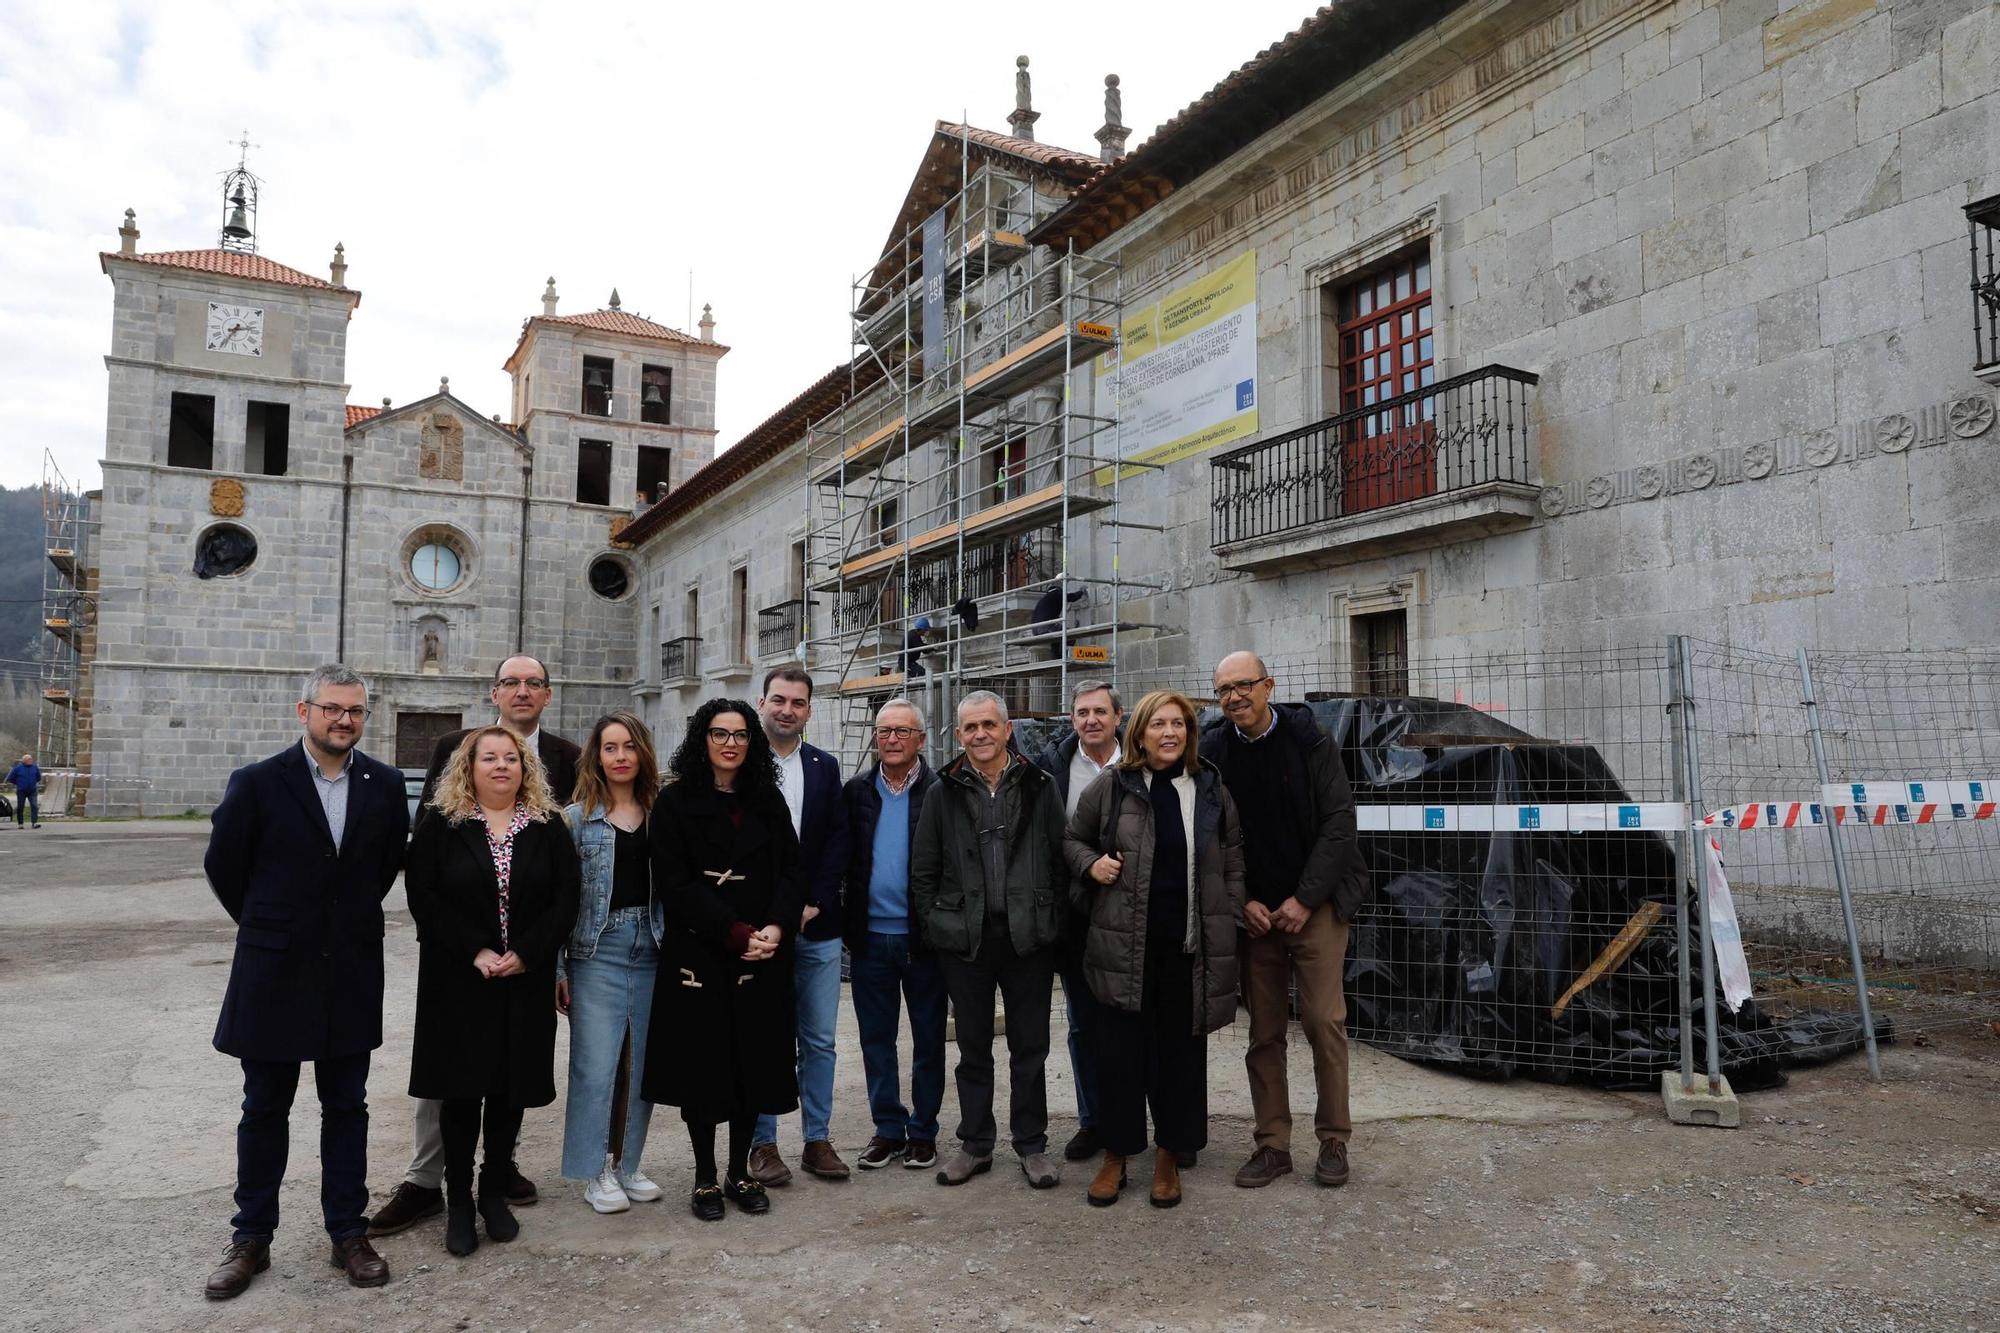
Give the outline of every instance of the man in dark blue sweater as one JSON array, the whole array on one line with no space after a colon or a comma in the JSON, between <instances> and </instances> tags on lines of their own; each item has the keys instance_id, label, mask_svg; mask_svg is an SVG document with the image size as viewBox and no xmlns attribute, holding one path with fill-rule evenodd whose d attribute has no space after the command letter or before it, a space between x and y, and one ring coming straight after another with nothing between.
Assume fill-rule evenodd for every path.
<instances>
[{"instance_id":1,"label":"man in dark blue sweater","mask_svg":"<svg viewBox=\"0 0 2000 1333\"><path fill-rule=\"evenodd\" d=\"M15 811L17 827L30 820L34 828L39 828L38 792L42 782L42 775L32 753L24 753L19 761L8 773L5 780L16 789Z\"/></svg>"}]
</instances>

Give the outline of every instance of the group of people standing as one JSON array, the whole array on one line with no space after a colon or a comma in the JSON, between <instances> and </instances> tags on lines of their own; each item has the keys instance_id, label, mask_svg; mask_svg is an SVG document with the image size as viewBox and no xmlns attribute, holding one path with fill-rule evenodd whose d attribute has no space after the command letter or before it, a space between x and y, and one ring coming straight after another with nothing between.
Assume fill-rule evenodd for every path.
<instances>
[{"instance_id":1,"label":"group of people standing","mask_svg":"<svg viewBox=\"0 0 2000 1333\"><path fill-rule=\"evenodd\" d=\"M301 743L235 773L215 818L206 871L239 933L215 1045L244 1064L234 1237L205 1292L228 1299L268 1266L299 1066L312 1061L322 1108L322 1205L333 1261L357 1287L386 1284L389 1269L370 1241L444 1212L446 1248L456 1256L519 1234L513 1210L539 1197L514 1160L524 1111L553 1103L556 1023L571 1026L562 1169L599 1213L662 1197L641 1166L654 1105L678 1107L695 1166L690 1208L702 1220L770 1210L768 1189L793 1179L777 1144L777 1116L801 1111L802 1170L826 1180L850 1175L831 1138L834 1051L845 952L874 1130L856 1165L931 1170L949 1187L991 1170L996 1142L995 994L1006 1008L1010 1141L1031 1187L1054 1188L1045 1087L1053 980L1062 977L1080 1117L1065 1159L1103 1158L1085 1194L1093 1206L1115 1204L1153 1133L1152 1204L1178 1204L1183 1170L1207 1144L1206 1038L1248 1001L1256 1147L1235 1182L1260 1187L1292 1169L1285 1057L1291 972L1318 1079L1318 1181L1345 1183L1348 1124L1342 973L1347 927L1364 891L1353 805L1336 749L1303 709L1274 705L1262 662L1237 652L1215 672L1223 719L1198 732L1196 704L1172 691L1146 695L1127 720L1115 689L1091 680L1072 693L1072 734L1044 756L1020 752L1004 700L979 690L958 701L953 761L931 770L922 708L900 697L877 710L874 763L842 785L837 760L802 740L812 710L812 678L796 666L771 671L757 701L708 700L664 766L636 715L607 713L580 748L539 728L554 687L542 662L517 655L494 673L495 722L443 738L433 758L411 831L399 772L360 753L367 687L345 666L320 667L301 690ZM414 1161L384 1207L366 1217L366 1075L382 1032L384 899L400 870L420 943L409 1094L417 1100ZM957 1023L958 1148L939 1162L947 1004ZM913 1039L908 1101L897 1052L904 1013Z\"/></svg>"}]
</instances>

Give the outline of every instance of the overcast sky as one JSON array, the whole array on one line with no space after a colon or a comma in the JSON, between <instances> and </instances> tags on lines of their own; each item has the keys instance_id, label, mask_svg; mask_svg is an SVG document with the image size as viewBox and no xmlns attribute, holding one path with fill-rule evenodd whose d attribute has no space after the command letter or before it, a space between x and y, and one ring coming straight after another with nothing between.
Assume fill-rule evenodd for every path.
<instances>
[{"instance_id":1,"label":"overcast sky","mask_svg":"<svg viewBox=\"0 0 2000 1333\"><path fill-rule=\"evenodd\" d=\"M1105 73L1119 73L1133 144L1309 14L1307 0L1234 0L1225 6L1117 5L1019 9L931 3L329 5L0 1L0 485L36 481L46 447L74 482L99 484L112 289L95 256L115 248L123 210L136 209L143 251L213 247L222 218L219 183L247 126L252 169L265 179L259 240L264 256L321 276L339 240L363 300L349 331L349 402L407 401L433 393L442 374L461 398L488 415L509 409L503 361L553 273L567 314L601 307L615 285L626 308L680 328L706 301L731 352L722 363L717 427L725 447L847 355L848 283L876 255L938 117L1006 131L1015 55L1031 56L1039 139L1095 153Z\"/></svg>"}]
</instances>

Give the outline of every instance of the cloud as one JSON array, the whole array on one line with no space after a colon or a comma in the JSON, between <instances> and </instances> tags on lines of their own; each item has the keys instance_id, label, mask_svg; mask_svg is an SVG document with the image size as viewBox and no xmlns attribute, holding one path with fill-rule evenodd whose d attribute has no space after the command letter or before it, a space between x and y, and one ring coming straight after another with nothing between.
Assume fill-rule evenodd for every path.
<instances>
[{"instance_id":1,"label":"cloud","mask_svg":"<svg viewBox=\"0 0 2000 1333\"><path fill-rule=\"evenodd\" d=\"M0 155L10 184L0 210L0 409L10 426L0 453L0 485L35 481L45 446L70 476L95 485L102 444L111 287L97 266L128 206L137 211L144 250L209 247L223 216L219 182L247 125L252 168L264 178L259 249L276 261L321 274L339 240L364 298L349 334L350 402L405 401L432 391L440 374L475 408L505 413L510 398L501 364L553 272L568 313L600 307L616 285L627 308L680 327L711 302L725 343L717 423L726 446L847 354L849 285L881 245L935 119L960 117L1004 130L1016 53L1032 56L1040 139L1094 151L1104 72L1121 74L1128 125L1160 123L1300 21L1302 5L1242 0L1191 24L1131 6L1068 9L1059 24L996 26L986 9L903 2L866 5L267 5L70 3L0 2Z\"/></svg>"}]
</instances>

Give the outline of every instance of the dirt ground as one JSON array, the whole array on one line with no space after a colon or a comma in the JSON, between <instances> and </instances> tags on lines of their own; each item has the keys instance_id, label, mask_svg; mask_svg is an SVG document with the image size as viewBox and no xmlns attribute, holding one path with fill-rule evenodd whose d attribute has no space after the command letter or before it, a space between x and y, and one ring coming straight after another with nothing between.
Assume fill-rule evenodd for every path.
<instances>
[{"instance_id":1,"label":"dirt ground","mask_svg":"<svg viewBox=\"0 0 2000 1333\"><path fill-rule=\"evenodd\" d=\"M519 1159L544 1192L515 1243L452 1260L436 1220L380 1244L395 1277L385 1290L352 1291L329 1264L318 1223L316 1141L308 1081L302 1089L273 1268L236 1302L208 1304L199 1289L227 1241L239 1072L208 1044L231 953L232 929L199 875L206 825L167 821L0 829L0 1327L15 1329L886 1329L1133 1330L1670 1328L1929 1329L1992 1327L2000 1288L2000 1041L1942 1034L1885 1049L1883 1083L1870 1084L1860 1058L1797 1074L1784 1089L1744 1096L1744 1128L1726 1131L1669 1126L1655 1097L1522 1083L1497 1087L1426 1071L1356 1047L1353 1183L1330 1191L1297 1174L1262 1192L1229 1184L1250 1137L1238 1030L1211 1039L1211 1139L1176 1211L1147 1208L1141 1187L1108 1211L1084 1206L1085 1171L1072 1165L1057 1191L1031 1192L1004 1148L992 1174L953 1191L899 1169L778 1190L770 1215L701 1225L684 1208L692 1170L677 1118L658 1116L645 1162L667 1199L600 1218L557 1175L562 1105L529 1113ZM407 1062L416 943L398 890L390 900L388 1042L374 1063L371 1183L378 1200L398 1178L408 1150ZM868 1134L851 1011L843 1006L834 1138L851 1157ZM1066 1060L1050 1061L1052 1136L1060 1144L1074 1126ZM1309 1154L1309 1116L1301 1116L1297 1148Z\"/></svg>"}]
</instances>

